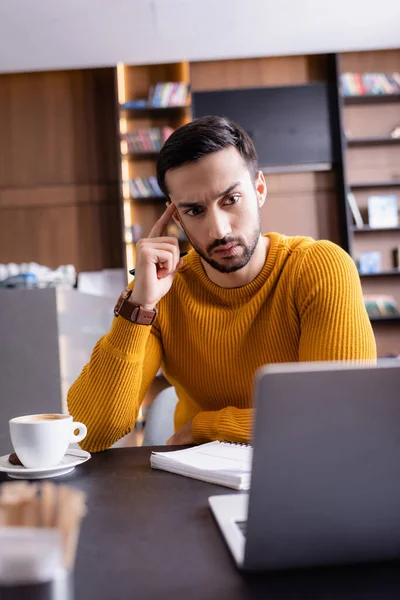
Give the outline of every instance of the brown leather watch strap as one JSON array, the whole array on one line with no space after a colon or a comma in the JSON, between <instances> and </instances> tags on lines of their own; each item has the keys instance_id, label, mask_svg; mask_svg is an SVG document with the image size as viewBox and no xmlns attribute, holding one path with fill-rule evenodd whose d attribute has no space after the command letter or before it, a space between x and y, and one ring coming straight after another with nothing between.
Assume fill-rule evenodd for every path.
<instances>
[{"instance_id":1,"label":"brown leather watch strap","mask_svg":"<svg viewBox=\"0 0 400 600\"><path fill-rule=\"evenodd\" d=\"M116 317L121 316L134 323L145 325L152 325L157 317L158 312L156 308L152 310L146 310L141 306L130 301L130 299L132 292L129 288L125 288L119 298L114 308L114 314Z\"/></svg>"}]
</instances>

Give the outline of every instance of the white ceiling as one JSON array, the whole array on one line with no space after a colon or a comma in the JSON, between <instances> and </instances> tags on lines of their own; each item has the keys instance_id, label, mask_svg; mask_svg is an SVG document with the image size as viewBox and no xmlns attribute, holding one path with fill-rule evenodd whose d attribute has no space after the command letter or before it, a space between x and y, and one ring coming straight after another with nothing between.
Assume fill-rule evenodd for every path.
<instances>
[{"instance_id":1,"label":"white ceiling","mask_svg":"<svg viewBox=\"0 0 400 600\"><path fill-rule=\"evenodd\" d=\"M193 60L326 52L359 49L391 48L400 46L400 0L335 0L328 2L318 0L0 0L0 72L30 71L115 65L119 61L133 64L167 62L186 59Z\"/></svg>"}]
</instances>

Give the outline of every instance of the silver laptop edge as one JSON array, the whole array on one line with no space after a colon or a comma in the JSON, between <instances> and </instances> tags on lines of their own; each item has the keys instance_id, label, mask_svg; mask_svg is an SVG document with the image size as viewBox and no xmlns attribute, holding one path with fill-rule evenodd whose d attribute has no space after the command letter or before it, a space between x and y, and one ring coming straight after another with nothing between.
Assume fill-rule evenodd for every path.
<instances>
[{"instance_id":1,"label":"silver laptop edge","mask_svg":"<svg viewBox=\"0 0 400 600\"><path fill-rule=\"evenodd\" d=\"M209 498L209 503L214 516L237 565L243 568L245 549L245 538L242 532L237 525L238 521L246 521L248 513L248 505L249 493L238 493L240 494L214 496Z\"/></svg>"},{"instance_id":2,"label":"silver laptop edge","mask_svg":"<svg viewBox=\"0 0 400 600\"><path fill-rule=\"evenodd\" d=\"M332 514L339 519L339 534L336 547L328 548L325 556L320 557L316 553L316 563L331 564L339 562L340 549L346 534L350 536L350 545L360 560L392 559L396 549L400 555L400 517L391 522L396 500L400 505L400 483L394 486L394 499L390 499L391 481L394 477L395 455L400 457L400 439L392 421L400 422L400 362L392 359L380 359L376 365L365 363L358 364L340 361L332 362L286 363L266 365L258 370L255 377L255 397L257 409L257 419L254 425L254 446L252 476L252 487L249 494L218 495L209 498L210 507L238 567L247 569L274 568L301 566L302 556L299 550L286 560L277 553L275 560L269 561L265 551L268 544L264 544L264 556L260 557L255 547L260 541L260 528L267 532L266 522L269 517L260 506L260 502L254 494L264 497L264 507L270 499L275 505L275 519L292 517L287 505L280 511L277 507L281 499L275 491L280 485L279 472L283 465L284 488L293 494L297 492L301 503L293 525L300 540L307 525L301 524L301 519L310 518L310 540L315 535L314 549L307 548L304 565L312 564L312 553L325 550L318 534L318 526L327 527L326 535L335 538L335 530L318 515L313 523L313 515L307 513L307 494L311 494L308 501L314 500L313 494L327 504L327 515ZM324 403L339 425L339 430L349 412L349 426L356 443L345 431L344 440L351 459L349 469L343 467L343 478L340 469L323 469L318 472L318 446L314 448L309 444L305 450L298 440L294 439L294 446L302 456L298 461L284 445L285 433L275 434L274 429L267 432L271 414L283 428L292 417L292 408L298 405L297 401L302 402L310 419L301 416L299 423L304 435L314 433L312 418L314 409L317 415L315 426L316 437L331 464L344 465L340 445L332 441L330 446L324 446L323 427L320 422L324 414ZM379 515L382 525L377 525L375 531L378 541L375 548L363 550L359 542L352 540L352 514L354 517L354 506L350 506L347 514L347 501L356 498L360 496L368 522L363 521L363 515L355 525L353 539L357 538L360 525L370 538L367 523ZM354 448L369 453L369 462L389 465L385 476L378 480L376 466L369 471L361 460L358 470L358 457L351 457ZM371 483L376 478L388 492L388 507L384 506L378 493L375 498L378 514L373 513L374 501L365 500L365 492L374 487ZM371 441L378 447L382 436L382 456L376 457L368 447L369 418L372 424L372 433L377 436ZM292 483L286 469L303 465L304 482L299 477L296 483ZM315 382L326 376L327 380L331 379L334 384L321 396ZM327 491L336 477L339 488L339 504L332 501L332 494ZM299 381L304 382L303 396L298 396L294 378L298 374L304 374ZM354 498L351 495L353 485L352 472L357 477L358 471L362 471L359 490L355 484ZM310 477L314 474L320 475L326 489L322 492ZM249 518L246 538L236 523L245 521ZM351 550L343 553L344 562L352 562ZM385 419L376 429L374 424L382 411ZM280 545L279 526L275 531L275 545ZM293 422L288 425L292 436L298 434ZM305 399L304 392L314 387L313 394ZM388 384L386 395L382 394L384 379ZM307 373L319 375L308 380L304 379ZM265 479L275 480L271 489ZM329 416L325 425L328 434L330 427ZM336 375L337 370L344 373L340 380ZM338 395L335 409L334 393L337 389ZM265 455L269 457L268 469L264 461ZM361 398L352 391L361 389ZM385 369L391 370L391 374L382 375ZM271 402L271 388L276 393ZM344 528L344 534L340 537L340 527ZM361 375L360 370L366 370L365 377ZM289 378L280 378L285 373ZM364 498L361 492L364 484ZM384 434L387 430L388 435L386 440ZM344 394L339 394L342 386ZM361 403L365 396L365 404ZM282 455L283 463L279 460ZM263 402L266 397L269 401Z\"/></svg>"},{"instance_id":3,"label":"silver laptop edge","mask_svg":"<svg viewBox=\"0 0 400 600\"><path fill-rule=\"evenodd\" d=\"M353 370L361 369L390 368L398 368L400 363L400 362L393 359L378 359L376 365L368 361L357 363L346 361L321 361L309 362L287 363L275 363L263 366L255 373L255 385L257 386L258 379L262 377L267 373L297 373L323 371L341 371L346 369Z\"/></svg>"}]
</instances>

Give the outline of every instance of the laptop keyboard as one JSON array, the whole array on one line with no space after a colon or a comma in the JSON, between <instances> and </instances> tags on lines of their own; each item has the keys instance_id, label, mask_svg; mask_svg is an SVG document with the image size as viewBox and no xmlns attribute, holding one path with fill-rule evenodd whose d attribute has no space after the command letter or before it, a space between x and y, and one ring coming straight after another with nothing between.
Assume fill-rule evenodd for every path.
<instances>
[{"instance_id":1,"label":"laptop keyboard","mask_svg":"<svg viewBox=\"0 0 400 600\"><path fill-rule=\"evenodd\" d=\"M239 529L242 533L244 537L246 537L247 529L247 521L235 521L235 522Z\"/></svg>"}]
</instances>

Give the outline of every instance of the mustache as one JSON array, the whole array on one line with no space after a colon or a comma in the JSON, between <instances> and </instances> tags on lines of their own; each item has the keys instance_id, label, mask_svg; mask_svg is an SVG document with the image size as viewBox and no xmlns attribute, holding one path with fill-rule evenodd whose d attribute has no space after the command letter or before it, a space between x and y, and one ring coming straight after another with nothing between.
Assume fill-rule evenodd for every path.
<instances>
[{"instance_id":1,"label":"mustache","mask_svg":"<svg viewBox=\"0 0 400 600\"><path fill-rule=\"evenodd\" d=\"M211 244L207 247L207 252L211 253L212 251L221 246L225 246L229 244L241 244L241 240L237 238L227 237L224 238L220 240L216 240Z\"/></svg>"}]
</instances>

